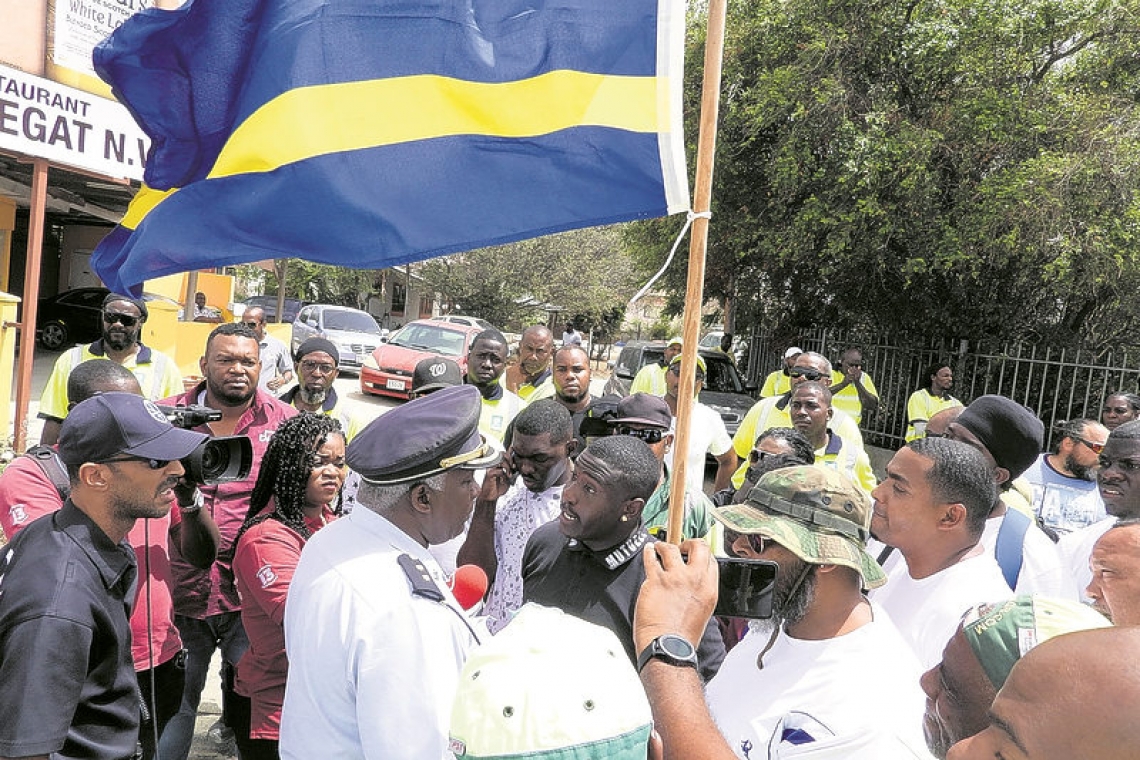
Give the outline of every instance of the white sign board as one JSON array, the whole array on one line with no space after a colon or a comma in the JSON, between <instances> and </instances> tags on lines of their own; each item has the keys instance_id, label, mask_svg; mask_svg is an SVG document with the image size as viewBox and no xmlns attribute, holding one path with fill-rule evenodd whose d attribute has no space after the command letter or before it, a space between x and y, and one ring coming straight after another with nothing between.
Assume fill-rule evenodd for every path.
<instances>
[{"instance_id":1,"label":"white sign board","mask_svg":"<svg viewBox=\"0 0 1140 760\"><path fill-rule=\"evenodd\" d=\"M53 164L74 167L110 177L141 180L150 142L126 109L116 101L104 98L5 66L0 64L0 149L46 159Z\"/></svg>"},{"instance_id":2,"label":"white sign board","mask_svg":"<svg viewBox=\"0 0 1140 760\"><path fill-rule=\"evenodd\" d=\"M153 0L56 0L53 4L54 16L51 62L55 64L95 78L92 62L92 49L113 32L131 15L153 5Z\"/></svg>"}]
</instances>

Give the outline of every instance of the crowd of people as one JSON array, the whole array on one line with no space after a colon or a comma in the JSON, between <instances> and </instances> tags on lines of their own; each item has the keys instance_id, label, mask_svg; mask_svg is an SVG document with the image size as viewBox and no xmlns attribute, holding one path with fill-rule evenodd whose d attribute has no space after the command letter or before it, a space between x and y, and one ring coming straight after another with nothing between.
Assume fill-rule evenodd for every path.
<instances>
[{"instance_id":1,"label":"crowd of people","mask_svg":"<svg viewBox=\"0 0 1140 760\"><path fill-rule=\"evenodd\" d=\"M45 439L0 474L0 523L8 540L0 560L0 758L187 758L211 659L220 652L224 725L242 759L590 757L602 758L1122 758L1140 755L1132 714L1140 689L1140 498L1140 398L1123 392L1106 398L1102 417L1065 422L1056 451L1042 453L1045 428L1033 411L1001 395L955 400L950 366L933 364L908 405L907 441L876 478L859 426L878 407L878 392L856 347L841 353L836 370L826 356L790 348L732 438L718 413L695 400L688 451L674 451L683 340L670 339L663 360L641 370L625 398L592 396L590 359L571 325L558 347L548 326L525 329L515 358L504 335L490 328L472 339L465 369L443 357L426 358L414 370L411 400L371 420L359 420L335 394L339 351L322 338L309 339L291 354L268 335L259 309L213 329L202 350L200 384L185 389L170 360L140 342L145 303L112 293L103 305L103 338L60 355L44 393ZM721 567L775 572L757 592L768 606L757 620L714 614ZM232 435L247 440L249 471L212 478L199 473L204 450ZM682 535L665 543L670 493L683 489ZM716 462L711 494L702 488L705 458ZM674 457L684 457L688 478L672 478ZM699 393L706 369L698 357L694 390Z\"/></svg>"}]
</instances>

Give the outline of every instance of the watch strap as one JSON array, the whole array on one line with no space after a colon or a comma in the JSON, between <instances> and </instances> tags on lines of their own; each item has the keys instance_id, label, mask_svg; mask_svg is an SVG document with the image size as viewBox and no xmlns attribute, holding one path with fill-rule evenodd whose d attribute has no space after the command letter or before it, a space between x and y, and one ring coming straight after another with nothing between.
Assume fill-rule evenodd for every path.
<instances>
[{"instance_id":1,"label":"watch strap","mask_svg":"<svg viewBox=\"0 0 1140 760\"><path fill-rule=\"evenodd\" d=\"M666 634L656 638L647 645L638 656L637 663L637 672L641 672L650 660L656 658L661 659L673 665L692 666L695 670L698 666L696 647L686 639L678 635L672 634ZM662 642L663 639L675 639L688 647L691 654L686 657L680 657L668 651Z\"/></svg>"}]
</instances>

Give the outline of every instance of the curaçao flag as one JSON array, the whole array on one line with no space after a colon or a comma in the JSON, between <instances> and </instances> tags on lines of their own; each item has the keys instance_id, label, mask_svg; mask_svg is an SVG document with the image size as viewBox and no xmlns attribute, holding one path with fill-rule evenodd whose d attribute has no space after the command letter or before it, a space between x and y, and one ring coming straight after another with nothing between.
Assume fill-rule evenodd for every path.
<instances>
[{"instance_id":1,"label":"cura\u00e7ao flag","mask_svg":"<svg viewBox=\"0 0 1140 760\"><path fill-rule=\"evenodd\" d=\"M289 257L362 268L378 268L564 230L686 211L689 204L680 114L685 12L685 0L192 0L174 12L151 8L133 16L95 50L95 66L153 141L142 187L120 225L97 247L92 260L95 271L113 291L137 291L144 279L205 267Z\"/></svg>"}]
</instances>

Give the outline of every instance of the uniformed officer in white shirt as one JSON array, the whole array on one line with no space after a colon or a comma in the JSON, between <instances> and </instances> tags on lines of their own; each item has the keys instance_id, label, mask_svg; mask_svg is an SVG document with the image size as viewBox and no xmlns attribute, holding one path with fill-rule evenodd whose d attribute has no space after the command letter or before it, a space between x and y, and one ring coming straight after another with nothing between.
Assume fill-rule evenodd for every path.
<instances>
[{"instance_id":1,"label":"uniformed officer in white shirt","mask_svg":"<svg viewBox=\"0 0 1140 760\"><path fill-rule=\"evenodd\" d=\"M479 433L480 394L473 386L448 387L391 410L368 425L346 448L347 465L362 476L357 510L319 532L306 545L290 587L285 616L286 646L290 668L281 724L280 757L298 760L356 758L448 758L448 720L460 669L478 636L447 586L444 574L427 547L445 542L462 532L479 491L474 472L497 464L501 451Z\"/></svg>"}]
</instances>

